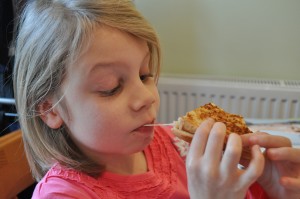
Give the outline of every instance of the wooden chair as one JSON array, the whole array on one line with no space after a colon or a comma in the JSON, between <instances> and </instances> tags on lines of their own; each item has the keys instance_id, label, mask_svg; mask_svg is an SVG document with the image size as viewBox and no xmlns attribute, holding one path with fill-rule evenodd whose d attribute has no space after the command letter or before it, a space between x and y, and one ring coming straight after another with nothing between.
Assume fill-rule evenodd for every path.
<instances>
[{"instance_id":1,"label":"wooden chair","mask_svg":"<svg viewBox=\"0 0 300 199\"><path fill-rule=\"evenodd\" d=\"M24 148L22 140L22 134L20 130L12 132L1 137L0 138L0 199L6 199L17 198L17 195L22 191L34 183L34 179L32 177L24 151Z\"/></svg>"}]
</instances>

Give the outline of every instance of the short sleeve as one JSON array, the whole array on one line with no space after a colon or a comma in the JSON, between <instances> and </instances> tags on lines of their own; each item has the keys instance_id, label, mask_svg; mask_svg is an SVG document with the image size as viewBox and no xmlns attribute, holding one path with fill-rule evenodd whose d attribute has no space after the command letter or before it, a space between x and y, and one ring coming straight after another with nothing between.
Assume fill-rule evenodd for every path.
<instances>
[{"instance_id":1,"label":"short sleeve","mask_svg":"<svg viewBox=\"0 0 300 199\"><path fill-rule=\"evenodd\" d=\"M54 199L58 198L63 199L74 199L83 198L87 199L94 198L89 194L88 194L86 190L77 183L74 181L69 181L64 179L58 178L51 178L46 181L43 181L37 184L34 191L32 199Z\"/></svg>"}]
</instances>

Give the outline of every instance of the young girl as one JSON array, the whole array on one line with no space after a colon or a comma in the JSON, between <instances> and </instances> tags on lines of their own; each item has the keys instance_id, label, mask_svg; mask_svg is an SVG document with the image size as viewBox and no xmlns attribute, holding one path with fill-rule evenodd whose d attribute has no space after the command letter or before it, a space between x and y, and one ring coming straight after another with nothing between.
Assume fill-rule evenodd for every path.
<instances>
[{"instance_id":1,"label":"young girl","mask_svg":"<svg viewBox=\"0 0 300 199\"><path fill-rule=\"evenodd\" d=\"M300 198L300 150L292 148L288 139L264 134L245 135L241 137L233 133L229 138L227 148L222 156L222 148L225 136L225 125L211 120L205 121L198 129L185 161L185 153L188 148L187 144L174 137L168 128L143 126L155 122L159 105L159 98L156 85L160 66L160 47L155 32L133 6L132 2L125 0L39 0L28 3L21 18L16 43L14 78L14 88L27 157L34 177L38 181L33 198L212 198ZM245 170L237 169L243 146L252 146L252 159ZM258 145L267 148L265 155L260 152Z\"/></svg>"}]
</instances>

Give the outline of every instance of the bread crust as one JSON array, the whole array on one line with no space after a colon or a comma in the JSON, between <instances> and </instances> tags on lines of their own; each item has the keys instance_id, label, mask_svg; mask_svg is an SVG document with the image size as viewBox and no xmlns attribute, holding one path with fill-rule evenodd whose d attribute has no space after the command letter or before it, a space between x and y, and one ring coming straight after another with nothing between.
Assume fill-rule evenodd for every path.
<instances>
[{"instance_id":1,"label":"bread crust","mask_svg":"<svg viewBox=\"0 0 300 199\"><path fill-rule=\"evenodd\" d=\"M217 122L223 122L226 126L226 132L228 135L233 132L241 135L243 134L252 133L252 131L247 127L242 115L232 114L224 111L224 110L212 103L208 103L193 110L188 112L185 116L180 117L178 120L178 127L179 129L193 134L201 123L208 118L212 118L213 119Z\"/></svg>"},{"instance_id":2,"label":"bread crust","mask_svg":"<svg viewBox=\"0 0 300 199\"><path fill-rule=\"evenodd\" d=\"M240 135L244 134L253 133L247 126L242 116L225 112L224 110L212 103L208 103L193 110L188 112L187 114L183 116L178 118L178 120L174 122L174 126L172 129L173 134L178 137L187 142L191 143L193 136L197 129L203 121L209 118L213 119L217 122L223 122L226 127L226 136L224 146L224 150L227 142L228 135L232 133L236 133ZM243 147L242 157L245 159L251 159L251 152L249 147Z\"/></svg>"}]
</instances>

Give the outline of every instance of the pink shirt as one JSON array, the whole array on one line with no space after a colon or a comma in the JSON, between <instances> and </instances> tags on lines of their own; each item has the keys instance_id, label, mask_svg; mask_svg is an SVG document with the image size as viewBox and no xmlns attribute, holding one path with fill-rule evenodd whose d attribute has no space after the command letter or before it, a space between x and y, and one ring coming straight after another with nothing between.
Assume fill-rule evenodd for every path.
<instances>
[{"instance_id":1,"label":"pink shirt","mask_svg":"<svg viewBox=\"0 0 300 199\"><path fill-rule=\"evenodd\" d=\"M107 198L111 199L120 198L137 198L141 199L146 198L178 198L182 199L189 198L187 190L187 182L185 170L185 163L184 161L178 152L169 133L170 129L159 128L155 128L154 138L150 145L144 151L147 160L148 168L148 172L143 174L127 176L106 172L100 177L96 179L74 170L65 168L58 164L54 165L47 173L43 179L37 185L34 192L33 198L82 198L86 199Z\"/></svg>"},{"instance_id":2,"label":"pink shirt","mask_svg":"<svg viewBox=\"0 0 300 199\"><path fill-rule=\"evenodd\" d=\"M67 198L82 198L86 199L107 198L111 199L132 198L160 198L165 199L169 198L176 199L182 199L189 198L187 187L187 179L185 169L185 164L184 160L188 149L188 145L171 134L169 128L156 127L155 130L154 138L151 144L144 151L147 160L148 168L148 172L143 174L126 176L108 172L104 172L100 177L96 179L76 170L66 168L56 163L36 186L32 199L42 198L44 199ZM258 184L254 184L247 193L246 199L265 199L267 198L263 191Z\"/></svg>"}]
</instances>

